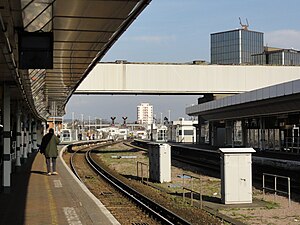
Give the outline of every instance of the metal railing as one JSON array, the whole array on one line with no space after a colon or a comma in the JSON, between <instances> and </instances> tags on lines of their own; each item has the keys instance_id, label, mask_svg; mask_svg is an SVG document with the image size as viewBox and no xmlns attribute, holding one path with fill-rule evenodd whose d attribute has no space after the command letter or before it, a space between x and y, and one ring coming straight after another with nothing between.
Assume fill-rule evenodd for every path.
<instances>
[{"instance_id":1,"label":"metal railing","mask_svg":"<svg viewBox=\"0 0 300 225\"><path fill-rule=\"evenodd\" d=\"M263 173L263 200L265 197L265 190L274 191L275 193L275 199L277 194L278 193L287 194L288 196L289 208L291 205L291 200L290 181L290 177L283 176L271 174L265 173ZM277 187L277 178L287 179L288 186L288 190L286 191L278 190ZM274 177L274 188L266 187L265 184L265 176Z\"/></svg>"},{"instance_id":2,"label":"metal railing","mask_svg":"<svg viewBox=\"0 0 300 225\"><path fill-rule=\"evenodd\" d=\"M187 174L182 174L182 178L183 180L182 184L183 192L183 201L185 201L186 193L185 191L189 191L191 194L190 199L191 197L191 206L193 206L194 196L194 194L198 194L199 195L200 205L201 210L203 205L202 200L202 186L201 177L197 177ZM199 186L200 191L198 191L198 192L194 190L194 180L198 180L200 188ZM186 187L187 182L185 182L185 179L191 179L191 188Z\"/></svg>"},{"instance_id":3,"label":"metal railing","mask_svg":"<svg viewBox=\"0 0 300 225\"><path fill-rule=\"evenodd\" d=\"M142 168L146 167L147 175L146 180L148 183L149 175L149 165L145 163L137 161L137 179L138 177L141 177L141 181L144 182L144 169ZM139 175L139 171L142 171L141 172L140 176ZM140 168L140 170L138 169Z\"/></svg>"},{"instance_id":4,"label":"metal railing","mask_svg":"<svg viewBox=\"0 0 300 225\"><path fill-rule=\"evenodd\" d=\"M300 152L300 138L298 137L286 137L285 140L285 144L284 151L290 151L290 152L299 154Z\"/></svg>"}]
</instances>

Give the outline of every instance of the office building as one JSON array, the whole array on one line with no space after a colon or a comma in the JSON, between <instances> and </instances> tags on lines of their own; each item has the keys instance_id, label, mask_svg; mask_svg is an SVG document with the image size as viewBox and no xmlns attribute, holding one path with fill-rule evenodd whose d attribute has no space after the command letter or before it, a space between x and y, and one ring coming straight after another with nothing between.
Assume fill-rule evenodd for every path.
<instances>
[{"instance_id":1,"label":"office building","mask_svg":"<svg viewBox=\"0 0 300 225\"><path fill-rule=\"evenodd\" d=\"M261 54L264 50L264 33L248 30L247 26L243 28L222 32L215 33L211 34L211 64L252 64L251 55L256 54Z\"/></svg>"},{"instance_id":2,"label":"office building","mask_svg":"<svg viewBox=\"0 0 300 225\"><path fill-rule=\"evenodd\" d=\"M242 25L242 28L239 29L221 32L211 34L211 64L220 64L227 65L225 64L236 65L244 64L263 65L285 65L289 66L300 65L300 51L293 49L287 49L268 47L264 47L264 34L260 32L248 30L248 25Z\"/></svg>"},{"instance_id":3,"label":"office building","mask_svg":"<svg viewBox=\"0 0 300 225\"><path fill-rule=\"evenodd\" d=\"M294 49L287 49L275 48L265 47L263 52L259 54L256 54L252 55L252 63L255 64L266 65L264 64L275 65L285 65L289 66L300 65L300 51L298 51Z\"/></svg>"},{"instance_id":4,"label":"office building","mask_svg":"<svg viewBox=\"0 0 300 225\"><path fill-rule=\"evenodd\" d=\"M140 124L152 124L153 122L153 106L148 103L141 103L141 104L137 106L137 122Z\"/></svg>"}]
</instances>

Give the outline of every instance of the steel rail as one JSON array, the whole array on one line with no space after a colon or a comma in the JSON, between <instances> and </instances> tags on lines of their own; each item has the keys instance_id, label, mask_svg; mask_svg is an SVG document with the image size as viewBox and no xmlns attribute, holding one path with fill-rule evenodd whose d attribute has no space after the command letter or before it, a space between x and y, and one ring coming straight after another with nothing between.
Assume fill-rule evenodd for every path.
<instances>
[{"instance_id":1,"label":"steel rail","mask_svg":"<svg viewBox=\"0 0 300 225\"><path fill-rule=\"evenodd\" d=\"M75 151L70 158L70 165L71 169L77 178L83 183L83 182L78 173L75 167L74 163L74 159L73 159L78 152L78 151L82 151L80 150L76 151Z\"/></svg>"},{"instance_id":2,"label":"steel rail","mask_svg":"<svg viewBox=\"0 0 300 225\"><path fill-rule=\"evenodd\" d=\"M147 197L138 192L117 178L112 175L104 169L96 162L92 159L91 154L92 154L92 150L86 153L86 159L87 161L95 171L115 187L126 196L133 200L134 202L149 212L164 224L170 224L175 225L180 224L184 225L186 224L190 224L189 222L162 206L156 203Z\"/></svg>"},{"instance_id":3,"label":"steel rail","mask_svg":"<svg viewBox=\"0 0 300 225\"><path fill-rule=\"evenodd\" d=\"M70 165L71 169L76 177L83 183L83 182L78 173L75 167L74 158L76 154L80 152L81 154L83 150L91 149L92 147L94 150L95 146L91 146L89 145L86 147L84 147L78 150L73 152L70 158ZM105 140L101 141L101 143L96 145L96 147L109 145L111 144L109 140ZM78 143L74 145L70 145L73 146L78 146L85 145L85 143ZM102 143L103 142L105 143Z\"/></svg>"}]
</instances>

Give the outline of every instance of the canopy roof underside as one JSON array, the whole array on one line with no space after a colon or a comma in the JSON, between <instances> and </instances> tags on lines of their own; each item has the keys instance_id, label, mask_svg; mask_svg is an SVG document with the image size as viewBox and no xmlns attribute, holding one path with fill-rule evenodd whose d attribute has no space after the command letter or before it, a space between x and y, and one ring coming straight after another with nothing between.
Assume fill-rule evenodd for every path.
<instances>
[{"instance_id":1,"label":"canopy roof underside","mask_svg":"<svg viewBox=\"0 0 300 225\"><path fill-rule=\"evenodd\" d=\"M2 73L1 80L7 82L11 80L16 82L16 96L21 96L37 116L45 119L51 116L61 116L65 114L65 106L73 92L114 43L141 12L149 4L150 0L48 0L9 0L1 1L0 10L2 27L0 41L3 50L0 56L0 68ZM53 69L40 69L20 70L18 67L18 44L17 35L18 30L33 32L53 32L54 41L53 44ZM10 45L13 50L8 50Z\"/></svg>"}]
</instances>

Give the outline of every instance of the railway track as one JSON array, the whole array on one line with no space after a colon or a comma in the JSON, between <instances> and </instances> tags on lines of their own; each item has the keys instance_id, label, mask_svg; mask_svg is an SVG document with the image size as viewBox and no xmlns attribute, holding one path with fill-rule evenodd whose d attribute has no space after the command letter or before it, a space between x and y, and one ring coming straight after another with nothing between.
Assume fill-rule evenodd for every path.
<instances>
[{"instance_id":1,"label":"railway track","mask_svg":"<svg viewBox=\"0 0 300 225\"><path fill-rule=\"evenodd\" d=\"M105 171L108 173L108 176L112 175L110 170L106 171L108 167L107 165L110 165L109 161L106 161L111 157L117 157L118 153L120 155L129 155L133 153L134 152L138 152L139 150L141 154L145 155L146 154L141 152L147 151L147 149L140 146L137 147L129 144L130 145L128 145L130 149L125 150L124 148L117 149L116 147L110 147L96 151L90 151L90 156L92 157L91 161L92 160L96 161L96 164L100 164L97 162L102 159L107 163L108 162L106 166L104 164L104 170L101 169L102 172ZM203 170L211 172L206 173L206 175L210 176L209 173L211 174L213 173L218 174L218 170L220 169L218 165L219 164L215 162L207 167L203 169L201 165L197 159L199 158L198 156L196 157L192 155L191 156L186 158L178 156L180 158L176 159L174 158L173 153L171 158L177 161L182 162L184 166L185 165L187 165L187 171L191 168L200 168L199 171L201 174ZM99 197L104 196L105 196L109 198L109 199L113 199L111 192L102 187L99 188L89 184L87 182L91 181L95 182L96 178L98 179L98 175L84 172L85 171L80 171L79 175L88 188L90 188L93 194L100 199L101 203L105 201ZM166 222L162 222L164 221L160 219L153 219L154 223L148 222L139 222L142 220L136 219L135 218L134 222L128 222L128 220L125 222L121 222L121 224L170 224L170 223ZM126 178L126 174L131 174L129 173L125 173L122 176L119 169L118 170L116 170L120 172L116 172L114 173L118 173L117 179L122 178L121 182L125 180L125 185L128 185L128 179L131 175L130 175ZM214 154L215 156L210 156L208 154L206 159L203 159L206 157L200 157L205 161L201 163L204 163L213 160L213 157L215 157L217 161L220 157L216 157L217 154ZM115 216L117 220L122 221L118 218L122 217L124 218L128 217L128 213L124 213L124 212L133 211L132 209L128 210L127 208L127 210L123 208L123 216L119 216L122 214ZM79 155L81 159L77 161L82 161L87 165L85 166L89 167L87 163L83 159L83 157L87 157L89 156L84 156L83 151L78 151ZM117 207L113 206L110 207L109 204L103 204L107 206L108 210L112 212L113 216L115 212L114 212ZM209 212L220 218L225 220L226 221L225 217L222 216L222 213L217 213L216 215L214 211L210 212L208 209L208 213ZM142 212L148 211L146 209L141 206L137 208L142 211L140 211L136 213L133 213L138 215ZM233 223L231 224L243 224L238 222L238 223L232 222L235 220L231 218L227 221L231 221L227 224ZM189 221L187 221L187 224L219 224L217 223L189 223ZM154 216L148 213L147 212L146 217L152 218L153 217L154 218ZM187 218L187 220L189 220L186 216L179 213L183 218ZM76 166L82 170L82 165L81 165ZM133 201L126 198L128 202L132 203ZM161 211L158 209L154 209L154 213L155 212ZM182 224L180 223L176 223L171 221L171 225L172 224ZM140 183L142 187L143 186L146 190L146 186ZM176 162L175 162L177 166L177 164L181 167L180 163ZM113 165L116 165L116 160L114 160ZM116 167L114 166L108 166L110 167L114 169ZM131 195L133 195L128 190L127 192ZM141 189L137 187L137 190L141 191ZM78 157L75 157L75 163L77 162L76 158ZM108 156L104 157L105 154L108 154ZM132 177L132 181L136 178ZM193 167L188 166L193 164ZM116 198L121 200L121 197ZM125 202L125 199L120 201ZM131 218L134 218L134 215L132 215ZM98 151L99 155L96 155ZM100 194L98 190L102 190L100 192ZM121 193L120 192L119 189L117 192ZM148 193L145 196L149 196ZM124 193L120 195L124 196ZM126 164L124 160L122 161ZM218 177L217 175L213 177ZM132 182L130 181L129 181L130 184ZM149 197L153 199L155 198ZM176 209L175 212L177 212ZM160 222L157 221L160 220ZM119 150L122 149L124 150ZM209 159L208 161L206 160ZM135 184L134 187L135 189Z\"/></svg>"},{"instance_id":2,"label":"railway track","mask_svg":"<svg viewBox=\"0 0 300 225\"><path fill-rule=\"evenodd\" d=\"M83 150L78 150L71 158L71 166L81 181L82 180L88 187L90 186L94 195L106 206L121 224L168 224L190 224L189 222L167 209L154 202L150 199L135 190L117 178L112 175L96 162L92 156L95 151L88 149ZM94 173L86 173L88 166L93 168ZM98 184L95 187L95 184L91 185L90 182L92 179L94 183L99 180ZM87 161L83 161L83 152L85 152L84 156ZM81 172L76 169L76 168L80 168ZM94 179L100 177L100 179ZM102 190L99 193L98 190Z\"/></svg>"}]
</instances>

